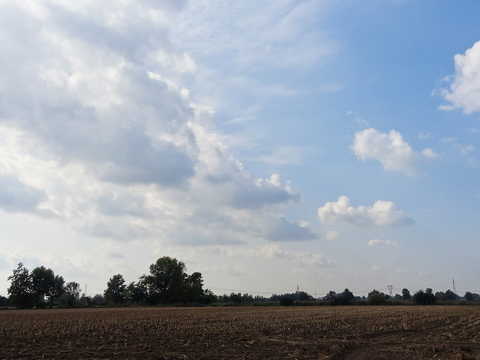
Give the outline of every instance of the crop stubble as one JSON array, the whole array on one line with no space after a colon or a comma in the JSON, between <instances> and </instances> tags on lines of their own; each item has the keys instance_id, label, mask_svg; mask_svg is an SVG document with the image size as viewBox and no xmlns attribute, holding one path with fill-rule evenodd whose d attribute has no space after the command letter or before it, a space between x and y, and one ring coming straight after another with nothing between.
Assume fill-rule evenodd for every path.
<instances>
[{"instance_id":1,"label":"crop stubble","mask_svg":"<svg viewBox=\"0 0 480 360\"><path fill-rule=\"evenodd\" d=\"M65 358L182 359L414 359L480 359L480 306L418 306L352 307L251 307L203 308L135 308L6 311L0 312L0 358L40 358L61 359Z\"/></svg>"}]
</instances>

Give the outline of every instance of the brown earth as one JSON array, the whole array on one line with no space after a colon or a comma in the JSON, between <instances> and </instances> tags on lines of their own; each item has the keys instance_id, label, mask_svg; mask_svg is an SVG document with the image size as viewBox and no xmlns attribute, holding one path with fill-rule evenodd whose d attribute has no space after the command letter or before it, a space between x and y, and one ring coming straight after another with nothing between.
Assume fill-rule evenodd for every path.
<instances>
[{"instance_id":1,"label":"brown earth","mask_svg":"<svg viewBox=\"0 0 480 360\"><path fill-rule=\"evenodd\" d=\"M480 306L407 306L351 307L253 307L207 308L139 308L6 311L0 312L0 359L6 359L249 359L476 359L480 359Z\"/></svg>"}]
</instances>

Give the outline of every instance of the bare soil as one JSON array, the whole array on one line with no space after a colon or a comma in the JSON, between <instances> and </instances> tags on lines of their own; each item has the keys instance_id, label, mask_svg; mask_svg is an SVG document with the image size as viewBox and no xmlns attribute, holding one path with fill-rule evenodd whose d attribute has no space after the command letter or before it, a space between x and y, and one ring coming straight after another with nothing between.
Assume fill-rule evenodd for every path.
<instances>
[{"instance_id":1,"label":"bare soil","mask_svg":"<svg viewBox=\"0 0 480 360\"><path fill-rule=\"evenodd\" d=\"M135 308L5 311L0 312L0 359L245 359L480 359L480 306L408 306L352 307L241 307L219 308Z\"/></svg>"}]
</instances>

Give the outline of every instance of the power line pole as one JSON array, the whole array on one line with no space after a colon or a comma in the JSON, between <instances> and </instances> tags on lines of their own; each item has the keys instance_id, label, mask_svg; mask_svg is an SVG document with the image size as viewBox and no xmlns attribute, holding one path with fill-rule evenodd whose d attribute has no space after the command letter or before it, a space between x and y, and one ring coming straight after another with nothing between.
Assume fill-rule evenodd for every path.
<instances>
[{"instance_id":1,"label":"power line pole","mask_svg":"<svg viewBox=\"0 0 480 360\"><path fill-rule=\"evenodd\" d=\"M457 293L454 279L452 279L453 283L453 291L455 294L456 296L457 294Z\"/></svg>"}]
</instances>

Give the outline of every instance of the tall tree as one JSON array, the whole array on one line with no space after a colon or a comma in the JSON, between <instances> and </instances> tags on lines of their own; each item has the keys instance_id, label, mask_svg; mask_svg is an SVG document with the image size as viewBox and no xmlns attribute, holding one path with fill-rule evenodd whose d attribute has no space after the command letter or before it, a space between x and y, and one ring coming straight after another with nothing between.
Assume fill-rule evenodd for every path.
<instances>
[{"instance_id":1,"label":"tall tree","mask_svg":"<svg viewBox=\"0 0 480 360\"><path fill-rule=\"evenodd\" d=\"M402 289L402 299L405 300L409 300L411 299L411 295L409 290L407 288L403 288L405 289Z\"/></svg>"},{"instance_id":2,"label":"tall tree","mask_svg":"<svg viewBox=\"0 0 480 360\"><path fill-rule=\"evenodd\" d=\"M40 266L33 269L31 273L32 282L33 286L33 290L35 298L35 307L37 308L46 306L44 301L45 297L51 298L51 295L55 287L55 275L53 270L45 268L44 266Z\"/></svg>"},{"instance_id":3,"label":"tall tree","mask_svg":"<svg viewBox=\"0 0 480 360\"><path fill-rule=\"evenodd\" d=\"M124 278L121 274L117 274L112 277L107 283L107 288L104 293L105 299L110 302L117 304L121 304L125 302L125 296L126 286Z\"/></svg>"},{"instance_id":4,"label":"tall tree","mask_svg":"<svg viewBox=\"0 0 480 360\"><path fill-rule=\"evenodd\" d=\"M185 302L185 295L187 275L185 271L186 268L184 263L174 258L168 257L166 256L158 259L155 263L150 266L150 276L145 277L151 288L150 298L157 302L174 303Z\"/></svg>"},{"instance_id":5,"label":"tall tree","mask_svg":"<svg viewBox=\"0 0 480 360\"><path fill-rule=\"evenodd\" d=\"M79 300L81 291L80 284L79 284L75 282L70 282L65 285L64 290L64 298L67 306L69 307L73 307L78 300Z\"/></svg>"},{"instance_id":6,"label":"tall tree","mask_svg":"<svg viewBox=\"0 0 480 360\"><path fill-rule=\"evenodd\" d=\"M19 308L33 308L35 301L35 296L33 288L33 283L28 269L24 267L22 263L19 263L17 267L13 272L13 275L9 276L8 279L11 283L9 288L7 290L12 304Z\"/></svg>"}]
</instances>

